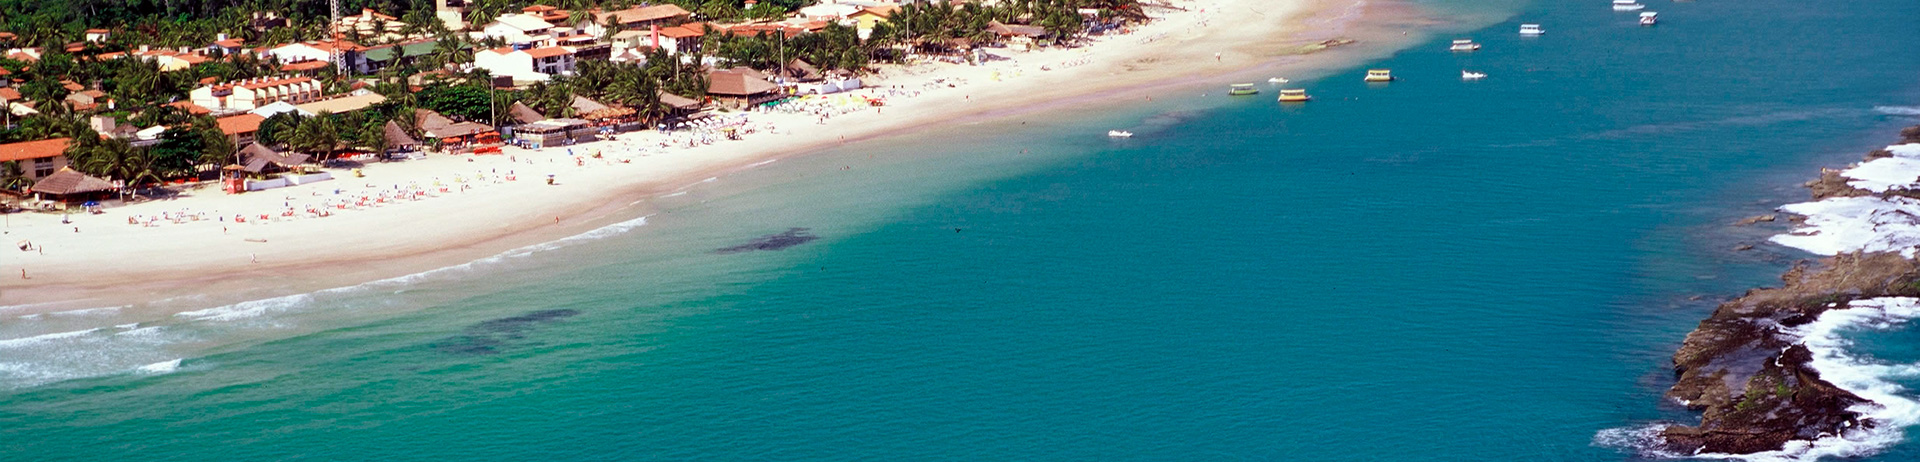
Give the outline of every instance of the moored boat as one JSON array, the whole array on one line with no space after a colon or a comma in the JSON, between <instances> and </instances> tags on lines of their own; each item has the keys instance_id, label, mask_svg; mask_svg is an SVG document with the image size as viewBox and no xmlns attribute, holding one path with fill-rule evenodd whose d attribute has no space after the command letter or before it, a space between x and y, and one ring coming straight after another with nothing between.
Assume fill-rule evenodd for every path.
<instances>
[{"instance_id":1,"label":"moored boat","mask_svg":"<svg viewBox=\"0 0 1920 462\"><path fill-rule=\"evenodd\" d=\"M1615 11L1637 11L1645 8L1645 5L1639 3L1635 0L1613 0L1612 5L1612 9Z\"/></svg>"},{"instance_id":2,"label":"moored boat","mask_svg":"<svg viewBox=\"0 0 1920 462\"><path fill-rule=\"evenodd\" d=\"M1643 26L1654 26L1657 22L1657 12L1642 12L1639 16L1639 24Z\"/></svg>"},{"instance_id":3,"label":"moored boat","mask_svg":"<svg viewBox=\"0 0 1920 462\"><path fill-rule=\"evenodd\" d=\"M1448 50L1458 52L1468 52L1480 49L1481 45L1473 42L1471 39L1457 39L1452 41L1452 42Z\"/></svg>"},{"instance_id":4,"label":"moored boat","mask_svg":"<svg viewBox=\"0 0 1920 462\"><path fill-rule=\"evenodd\" d=\"M1267 82L1276 84L1283 83L1287 83L1290 81L1284 78L1278 77L1274 77L1267 80L1269 81Z\"/></svg>"},{"instance_id":5,"label":"moored boat","mask_svg":"<svg viewBox=\"0 0 1920 462\"><path fill-rule=\"evenodd\" d=\"M1462 80L1476 80L1485 78L1488 74L1463 70L1462 73Z\"/></svg>"},{"instance_id":6,"label":"moored boat","mask_svg":"<svg viewBox=\"0 0 1920 462\"><path fill-rule=\"evenodd\" d=\"M1544 31L1539 24L1522 24L1519 29L1519 33L1524 36L1535 36L1544 34Z\"/></svg>"},{"instance_id":7,"label":"moored boat","mask_svg":"<svg viewBox=\"0 0 1920 462\"><path fill-rule=\"evenodd\" d=\"M1115 130L1111 130L1107 133L1109 137L1118 138L1129 138L1134 135L1131 131Z\"/></svg>"},{"instance_id":8,"label":"moored boat","mask_svg":"<svg viewBox=\"0 0 1920 462\"><path fill-rule=\"evenodd\" d=\"M1395 80L1388 69L1370 69L1362 80L1366 82L1389 82Z\"/></svg>"},{"instance_id":9,"label":"moored boat","mask_svg":"<svg viewBox=\"0 0 1920 462\"><path fill-rule=\"evenodd\" d=\"M1229 95L1238 96L1253 95L1260 92L1250 83L1244 83L1242 84L1232 84L1228 93Z\"/></svg>"},{"instance_id":10,"label":"moored boat","mask_svg":"<svg viewBox=\"0 0 1920 462\"><path fill-rule=\"evenodd\" d=\"M1279 102L1305 102L1311 99L1304 89L1282 89L1278 98Z\"/></svg>"}]
</instances>

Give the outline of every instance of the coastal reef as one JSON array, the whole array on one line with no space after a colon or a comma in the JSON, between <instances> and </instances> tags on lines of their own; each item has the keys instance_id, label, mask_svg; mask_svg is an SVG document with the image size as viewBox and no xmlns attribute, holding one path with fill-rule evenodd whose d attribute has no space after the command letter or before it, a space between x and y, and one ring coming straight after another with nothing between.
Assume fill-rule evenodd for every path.
<instances>
[{"instance_id":1,"label":"coastal reef","mask_svg":"<svg viewBox=\"0 0 1920 462\"><path fill-rule=\"evenodd\" d=\"M526 314L484 321L467 327L461 335L446 338L434 345L437 350L450 354L467 355L486 355L497 354L516 341L524 339L529 331L540 325L554 322L580 314L578 310L566 309L533 311Z\"/></svg>"},{"instance_id":2,"label":"coastal reef","mask_svg":"<svg viewBox=\"0 0 1920 462\"><path fill-rule=\"evenodd\" d=\"M796 227L780 233L763 236L743 244L716 249L714 253L727 254L755 251L777 251L796 246L818 239L818 237L810 233L808 228L802 228Z\"/></svg>"},{"instance_id":3,"label":"coastal reef","mask_svg":"<svg viewBox=\"0 0 1920 462\"><path fill-rule=\"evenodd\" d=\"M1675 425L1661 429L1661 452L1680 455L1704 453L1748 454L1786 449L1792 444L1869 430L1883 424L1858 412L1870 401L1821 377L1813 365L1818 354L1806 344L1801 330L1828 311L1858 309L1853 302L1882 297L1920 296L1920 269L1907 242L1854 234L1884 232L1878 224L1856 233L1858 226L1814 226L1831 218L1815 215L1795 234L1776 237L1775 242L1833 256L1814 262L1802 261L1782 276L1782 287L1753 289L1736 299L1723 303L1688 336L1672 358L1677 380L1665 396L1701 413L1701 422L1695 426ZM1874 180L1874 168L1846 170L1824 169L1820 178L1806 184L1817 204L1853 201L1876 201L1898 205L1914 197L1915 190ZM1896 151L1878 150L1866 156L1866 162L1896 158ZM1920 126L1902 131L1904 143L1920 143ZM1898 213L1871 212L1876 216L1892 217ZM1782 210L1799 212L1793 205Z\"/></svg>"}]
</instances>

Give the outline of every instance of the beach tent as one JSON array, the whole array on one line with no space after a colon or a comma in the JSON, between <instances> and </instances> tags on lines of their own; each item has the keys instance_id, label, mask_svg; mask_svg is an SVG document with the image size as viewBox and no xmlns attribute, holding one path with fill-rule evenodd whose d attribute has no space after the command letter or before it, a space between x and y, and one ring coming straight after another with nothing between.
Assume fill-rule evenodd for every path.
<instances>
[{"instance_id":1,"label":"beach tent","mask_svg":"<svg viewBox=\"0 0 1920 462\"><path fill-rule=\"evenodd\" d=\"M517 101L510 106L508 112L511 118L523 124L536 122L547 119L547 117L523 103Z\"/></svg>"},{"instance_id":2,"label":"beach tent","mask_svg":"<svg viewBox=\"0 0 1920 462\"><path fill-rule=\"evenodd\" d=\"M86 175L69 168L64 168L35 182L30 188L31 192L47 196L52 196L60 200L72 200L89 197L116 190L119 188L110 181Z\"/></svg>"}]
</instances>

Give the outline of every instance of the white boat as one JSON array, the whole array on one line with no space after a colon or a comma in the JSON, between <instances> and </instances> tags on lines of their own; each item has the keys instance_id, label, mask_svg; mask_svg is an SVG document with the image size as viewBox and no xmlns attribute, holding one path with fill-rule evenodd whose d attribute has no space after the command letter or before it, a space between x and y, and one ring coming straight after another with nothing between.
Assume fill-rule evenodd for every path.
<instances>
[{"instance_id":1,"label":"white boat","mask_svg":"<svg viewBox=\"0 0 1920 462\"><path fill-rule=\"evenodd\" d=\"M1468 71L1462 70L1462 80L1476 80L1485 78L1488 74Z\"/></svg>"},{"instance_id":2,"label":"white boat","mask_svg":"<svg viewBox=\"0 0 1920 462\"><path fill-rule=\"evenodd\" d=\"M1278 77L1274 77L1267 80L1270 83L1287 83L1290 81L1287 79Z\"/></svg>"},{"instance_id":3,"label":"white boat","mask_svg":"<svg viewBox=\"0 0 1920 462\"><path fill-rule=\"evenodd\" d=\"M1482 45L1475 43L1469 39L1457 39L1452 41L1449 50L1458 52L1463 51L1474 51L1480 49Z\"/></svg>"},{"instance_id":4,"label":"white boat","mask_svg":"<svg viewBox=\"0 0 1920 462\"><path fill-rule=\"evenodd\" d=\"M1536 36L1544 34L1544 31L1539 24L1522 24L1519 29L1519 33L1524 36Z\"/></svg>"},{"instance_id":5,"label":"white boat","mask_svg":"<svg viewBox=\"0 0 1920 462\"><path fill-rule=\"evenodd\" d=\"M1131 131L1116 130L1110 130L1107 135L1114 138L1129 138L1134 135Z\"/></svg>"},{"instance_id":6,"label":"white boat","mask_svg":"<svg viewBox=\"0 0 1920 462\"><path fill-rule=\"evenodd\" d=\"M1639 24L1643 26L1654 26L1657 22L1657 12L1643 12L1639 14Z\"/></svg>"},{"instance_id":7,"label":"white boat","mask_svg":"<svg viewBox=\"0 0 1920 462\"><path fill-rule=\"evenodd\" d=\"M1612 9L1615 11L1637 11L1645 8L1645 5L1637 3L1637 0L1613 0L1612 5Z\"/></svg>"}]
</instances>

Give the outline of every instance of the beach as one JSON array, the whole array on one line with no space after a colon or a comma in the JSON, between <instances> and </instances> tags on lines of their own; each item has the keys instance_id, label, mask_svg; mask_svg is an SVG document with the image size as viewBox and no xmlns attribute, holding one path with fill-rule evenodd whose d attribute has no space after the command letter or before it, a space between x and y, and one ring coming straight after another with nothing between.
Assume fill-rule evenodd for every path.
<instances>
[{"instance_id":1,"label":"beach","mask_svg":"<svg viewBox=\"0 0 1920 462\"><path fill-rule=\"evenodd\" d=\"M935 63L885 67L856 94L885 98L885 107L868 106L845 94L819 98L818 111L790 113L737 112L716 114L723 120L736 121L741 140L711 139L705 145L686 134L664 135L648 131L617 134L609 140L536 150L507 147L502 155L430 155L423 159L365 165L360 178L349 169L328 169L334 180L227 196L210 183L166 199L109 208L97 215L10 214L3 239L32 248L0 259L0 305L20 314L89 306L106 306L192 294L208 294L234 301L341 286L459 264L510 249L561 238L648 214L647 198L673 193L736 171L831 146L972 121L1014 117L1045 110L1118 101L1194 97L1196 75L1307 75L1330 64L1364 56L1364 46L1324 48L1323 42L1344 39L1381 47L1406 38L1398 28L1418 19L1411 6L1385 2L1214 0L1175 3L1188 10L1151 9L1159 19L1129 34L1098 37L1090 47L1029 52L990 48L996 58L981 66ZM1218 26L1223 15L1234 16L1233 27ZM1062 133L1061 136L1101 136L1097 133Z\"/></svg>"}]
</instances>

